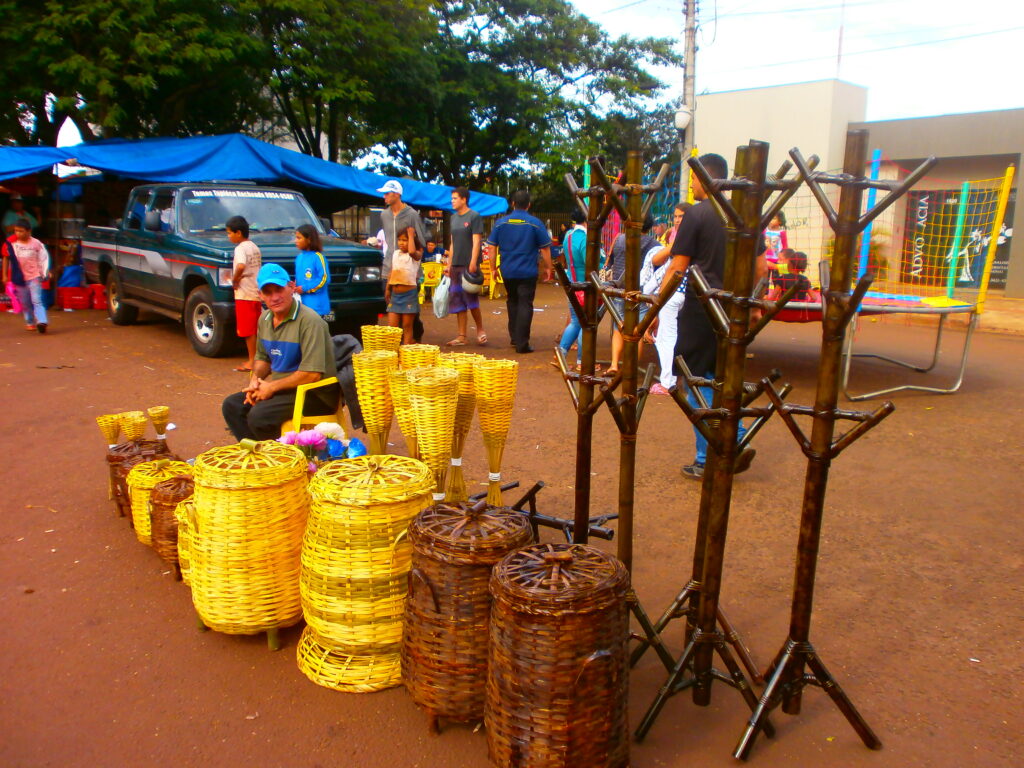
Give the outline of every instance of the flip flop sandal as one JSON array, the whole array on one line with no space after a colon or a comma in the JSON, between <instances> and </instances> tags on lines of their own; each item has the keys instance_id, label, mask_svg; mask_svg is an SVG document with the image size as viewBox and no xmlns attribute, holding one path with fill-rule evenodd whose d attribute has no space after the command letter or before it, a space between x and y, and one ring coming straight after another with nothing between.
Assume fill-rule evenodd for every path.
<instances>
[{"instance_id":1,"label":"flip flop sandal","mask_svg":"<svg viewBox=\"0 0 1024 768\"><path fill-rule=\"evenodd\" d=\"M468 344L464 336L459 336L447 342L445 346L464 346Z\"/></svg>"},{"instance_id":2,"label":"flip flop sandal","mask_svg":"<svg viewBox=\"0 0 1024 768\"><path fill-rule=\"evenodd\" d=\"M487 334L484 332L479 332L477 338L478 344L483 345L487 344L488 340Z\"/></svg>"}]
</instances>

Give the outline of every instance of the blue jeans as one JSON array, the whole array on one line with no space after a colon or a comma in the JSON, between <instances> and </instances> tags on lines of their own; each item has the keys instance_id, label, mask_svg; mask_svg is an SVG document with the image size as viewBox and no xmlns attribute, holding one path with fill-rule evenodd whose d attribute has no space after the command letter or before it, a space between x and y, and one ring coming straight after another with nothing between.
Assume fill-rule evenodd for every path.
<instances>
[{"instance_id":1,"label":"blue jeans","mask_svg":"<svg viewBox=\"0 0 1024 768\"><path fill-rule=\"evenodd\" d=\"M696 448L695 463L702 466L706 463L707 451L708 445L707 441L698 429L694 425L694 430L696 438ZM712 387L700 387L701 394L710 408L712 405L714 393ZM700 407L695 395L692 389L688 388L688 403L695 409ZM737 441L741 441L747 431L741 421L738 428ZM712 374L707 374L705 378L712 378Z\"/></svg>"},{"instance_id":2,"label":"blue jeans","mask_svg":"<svg viewBox=\"0 0 1024 768\"><path fill-rule=\"evenodd\" d=\"M568 353L574 341L577 343L577 365L581 360L582 338L582 326L576 314L570 304L570 313L571 317L570 322L563 333L559 345L565 353Z\"/></svg>"},{"instance_id":3,"label":"blue jeans","mask_svg":"<svg viewBox=\"0 0 1024 768\"><path fill-rule=\"evenodd\" d=\"M38 323L47 324L47 314L43 299L42 278L35 278L26 281L26 287L28 288L29 300L25 305L23 309L26 324L34 324Z\"/></svg>"}]
</instances>

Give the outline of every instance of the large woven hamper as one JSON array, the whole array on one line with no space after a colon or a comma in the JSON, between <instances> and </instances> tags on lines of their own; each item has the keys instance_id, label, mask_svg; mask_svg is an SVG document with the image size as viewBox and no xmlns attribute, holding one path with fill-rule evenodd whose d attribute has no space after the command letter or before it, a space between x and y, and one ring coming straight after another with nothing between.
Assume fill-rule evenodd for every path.
<instances>
[{"instance_id":1,"label":"large woven hamper","mask_svg":"<svg viewBox=\"0 0 1024 768\"><path fill-rule=\"evenodd\" d=\"M165 440L131 440L109 447L106 457L109 472L111 493L116 511L122 517L131 515L131 504L125 479L129 470L137 461L127 467L123 466L124 462L135 457L143 456L143 460L151 460L159 458L179 459L168 450Z\"/></svg>"},{"instance_id":2,"label":"large woven hamper","mask_svg":"<svg viewBox=\"0 0 1024 768\"><path fill-rule=\"evenodd\" d=\"M595 548L578 544L532 545L506 557L493 571L491 580L492 606L485 719L489 756L494 766L542 768L620 768L629 764L629 740L626 705L628 682L628 574L621 562Z\"/></svg>"},{"instance_id":3,"label":"large woven hamper","mask_svg":"<svg viewBox=\"0 0 1024 768\"><path fill-rule=\"evenodd\" d=\"M316 683L339 690L365 692L400 684L400 653L403 614L412 547L406 536L410 521L429 502L434 480L428 466L414 459L387 455L362 457L328 463L317 472L310 486L311 510L302 547L301 592L303 613L307 624L298 650L299 668Z\"/></svg>"},{"instance_id":4,"label":"large woven hamper","mask_svg":"<svg viewBox=\"0 0 1024 768\"><path fill-rule=\"evenodd\" d=\"M177 476L191 474L191 466L184 462L165 459L157 459L149 461L142 461L131 468L127 475L126 480L131 501L131 511L135 533L139 541L152 546L150 504L151 490L159 483Z\"/></svg>"},{"instance_id":5,"label":"large woven hamper","mask_svg":"<svg viewBox=\"0 0 1024 768\"><path fill-rule=\"evenodd\" d=\"M245 441L234 445L211 449L197 457L194 469L194 518L189 529L189 577L194 605L201 621L209 628L231 634L255 634L266 630L273 646L271 631L295 624L301 617L298 582L301 542L309 507L307 487L308 461L298 448L273 441Z\"/></svg>"},{"instance_id":6,"label":"large woven hamper","mask_svg":"<svg viewBox=\"0 0 1024 768\"><path fill-rule=\"evenodd\" d=\"M489 582L493 566L510 553L532 543L534 537L527 517L513 509L487 506L485 500L473 505L466 503L441 503L423 510L408 529L413 551L402 650L402 679L415 703L428 713L431 729L436 731L439 717L461 722L482 721L487 673L487 649L491 603Z\"/></svg>"},{"instance_id":7,"label":"large woven hamper","mask_svg":"<svg viewBox=\"0 0 1024 768\"><path fill-rule=\"evenodd\" d=\"M178 580L182 579L178 556L179 525L175 515L177 505L192 496L194 489L194 482L190 475L179 475L160 482L154 486L150 494L150 514L152 545L157 554L167 563Z\"/></svg>"}]
</instances>

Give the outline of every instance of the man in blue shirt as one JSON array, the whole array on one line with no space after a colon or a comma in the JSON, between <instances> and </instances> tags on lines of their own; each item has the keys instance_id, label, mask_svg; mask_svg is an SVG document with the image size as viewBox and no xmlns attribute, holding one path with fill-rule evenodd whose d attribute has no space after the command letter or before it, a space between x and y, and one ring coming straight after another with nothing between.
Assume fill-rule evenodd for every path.
<instances>
[{"instance_id":1,"label":"man in blue shirt","mask_svg":"<svg viewBox=\"0 0 1024 768\"><path fill-rule=\"evenodd\" d=\"M294 300L294 284L286 271L278 264L264 264L259 270L256 280L261 299L267 306L258 323L255 359L248 385L241 391L228 396L223 402L222 411L226 424L236 439L270 440L280 436L280 426L293 415L297 386L337 375L333 346L327 324L316 312ZM305 411L312 415L328 415L338 410L339 388L337 383L310 390Z\"/></svg>"},{"instance_id":2,"label":"man in blue shirt","mask_svg":"<svg viewBox=\"0 0 1024 768\"><path fill-rule=\"evenodd\" d=\"M533 315L533 304L538 276L538 259L543 259L546 274L552 269L550 250L551 236L541 221L527 212L531 202L528 190L518 190L509 198L513 211L497 221L486 242L488 246L499 249L501 275L508 293L507 300L508 328L511 343L520 354L534 352L529 342ZM494 259L493 250L489 258Z\"/></svg>"}]
</instances>

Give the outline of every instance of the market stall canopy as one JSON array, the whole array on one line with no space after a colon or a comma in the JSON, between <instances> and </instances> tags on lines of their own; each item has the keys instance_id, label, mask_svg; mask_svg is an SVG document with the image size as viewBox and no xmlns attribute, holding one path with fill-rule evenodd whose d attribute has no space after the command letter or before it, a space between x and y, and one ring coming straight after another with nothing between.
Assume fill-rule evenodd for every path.
<instances>
[{"instance_id":1,"label":"market stall canopy","mask_svg":"<svg viewBox=\"0 0 1024 768\"><path fill-rule=\"evenodd\" d=\"M40 147L0 147L0 180L19 177L48 170L55 164L74 160L80 165L129 178L154 182L196 182L218 180L246 180L267 183L290 181L314 189L333 190L338 189L380 200L382 195L376 191L389 177L312 157L239 134L206 137L141 139L137 140L104 140L62 148ZM451 210L451 187L403 179L403 201L418 208ZM484 217L506 212L507 204L503 198L473 191L470 197L470 206Z\"/></svg>"}]
</instances>

